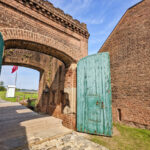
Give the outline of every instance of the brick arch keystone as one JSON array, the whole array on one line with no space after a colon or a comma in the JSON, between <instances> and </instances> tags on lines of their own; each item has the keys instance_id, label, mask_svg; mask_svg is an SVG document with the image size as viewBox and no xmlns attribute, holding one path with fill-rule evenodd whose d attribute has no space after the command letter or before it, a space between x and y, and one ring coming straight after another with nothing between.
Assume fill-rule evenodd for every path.
<instances>
[{"instance_id":1,"label":"brick arch keystone","mask_svg":"<svg viewBox=\"0 0 150 150\"><path fill-rule=\"evenodd\" d=\"M2 28L4 29L0 29L1 34L2 33L4 41L5 41L5 48L7 49L14 48L27 49L39 52L50 55L54 57L55 57L63 62L64 62L65 65L68 66L72 63L76 63L77 61L77 56L76 49L74 49L70 47L66 44L64 44L59 41L58 41L52 37L49 37L36 33L26 30L13 28Z\"/></svg>"}]
</instances>

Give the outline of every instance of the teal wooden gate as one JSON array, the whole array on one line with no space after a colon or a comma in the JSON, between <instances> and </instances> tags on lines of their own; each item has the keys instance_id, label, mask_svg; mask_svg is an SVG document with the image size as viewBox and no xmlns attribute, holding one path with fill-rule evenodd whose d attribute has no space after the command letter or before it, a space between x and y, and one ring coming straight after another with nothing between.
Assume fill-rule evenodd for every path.
<instances>
[{"instance_id":1,"label":"teal wooden gate","mask_svg":"<svg viewBox=\"0 0 150 150\"><path fill-rule=\"evenodd\" d=\"M110 66L109 53L105 52L106 53L102 53L94 55L88 56L80 60L77 66L77 129L79 132L83 132L87 133L100 135L111 136L112 134L112 114L111 93L111 85L110 70Z\"/></svg>"},{"instance_id":2,"label":"teal wooden gate","mask_svg":"<svg viewBox=\"0 0 150 150\"><path fill-rule=\"evenodd\" d=\"M2 60L3 56L4 44L3 38L1 32L0 34L0 74L1 72Z\"/></svg>"}]
</instances>

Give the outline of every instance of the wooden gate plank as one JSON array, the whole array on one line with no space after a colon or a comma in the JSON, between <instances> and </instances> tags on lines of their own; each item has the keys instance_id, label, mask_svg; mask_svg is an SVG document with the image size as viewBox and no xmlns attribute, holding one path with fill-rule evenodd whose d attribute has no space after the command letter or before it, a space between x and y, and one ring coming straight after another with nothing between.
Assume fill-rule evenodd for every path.
<instances>
[{"instance_id":1,"label":"wooden gate plank","mask_svg":"<svg viewBox=\"0 0 150 150\"><path fill-rule=\"evenodd\" d=\"M112 132L112 123L111 92L111 88L110 69L109 54L107 53L102 53L98 54L86 57L79 61L77 68L77 130L81 132L84 132L94 134L102 135L111 136Z\"/></svg>"}]
</instances>

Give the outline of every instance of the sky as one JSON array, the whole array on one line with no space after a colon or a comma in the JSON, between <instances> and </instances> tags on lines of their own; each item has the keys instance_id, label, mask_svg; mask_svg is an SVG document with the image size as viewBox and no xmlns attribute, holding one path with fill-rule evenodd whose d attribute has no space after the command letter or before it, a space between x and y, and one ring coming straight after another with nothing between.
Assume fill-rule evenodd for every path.
<instances>
[{"instance_id":1,"label":"sky","mask_svg":"<svg viewBox=\"0 0 150 150\"><path fill-rule=\"evenodd\" d=\"M128 8L132 6L141 1L142 0L49 0L50 2L54 4L54 6L59 8L63 10L65 13L69 14L74 17L73 18L78 20L87 24L87 27L90 34L89 42L88 47L88 53L89 55L94 54L96 54L105 41L119 21ZM35 70L27 68L21 67L19 67L17 77L17 86L18 88L31 89L38 89L39 79L39 72ZM11 70L12 66L3 66L2 69L2 73L0 77L0 81L4 81L5 85L10 85L14 84L15 80L15 74L11 74Z\"/></svg>"},{"instance_id":2,"label":"sky","mask_svg":"<svg viewBox=\"0 0 150 150\"><path fill-rule=\"evenodd\" d=\"M31 89L38 90L39 82L39 72L35 70L28 68L24 67L20 67L19 65L17 73L17 78L16 87L22 89ZM5 85L5 86L10 85L15 85L16 71L15 73L11 73L13 66L2 66L2 72L0 77L0 81L3 81Z\"/></svg>"}]
</instances>

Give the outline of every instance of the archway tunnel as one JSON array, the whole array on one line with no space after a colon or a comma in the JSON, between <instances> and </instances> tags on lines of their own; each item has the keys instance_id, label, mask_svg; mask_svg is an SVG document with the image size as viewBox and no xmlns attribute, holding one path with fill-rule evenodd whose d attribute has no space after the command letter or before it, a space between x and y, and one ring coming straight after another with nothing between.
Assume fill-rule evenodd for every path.
<instances>
[{"instance_id":1,"label":"archway tunnel","mask_svg":"<svg viewBox=\"0 0 150 150\"><path fill-rule=\"evenodd\" d=\"M38 52L25 49L16 49L13 48L4 50L3 65L12 65L21 66L33 69L39 71L40 75L39 81L38 98L36 109L36 111L49 114L49 115L62 119L64 125L70 128L76 128L76 64L74 64L68 67L66 67L64 63L57 59L49 55Z\"/></svg>"}]
</instances>

